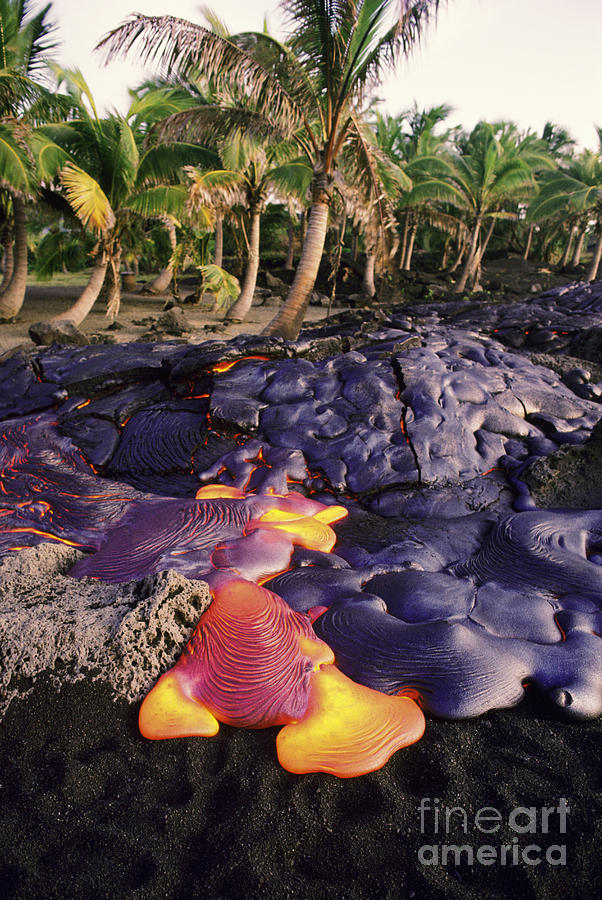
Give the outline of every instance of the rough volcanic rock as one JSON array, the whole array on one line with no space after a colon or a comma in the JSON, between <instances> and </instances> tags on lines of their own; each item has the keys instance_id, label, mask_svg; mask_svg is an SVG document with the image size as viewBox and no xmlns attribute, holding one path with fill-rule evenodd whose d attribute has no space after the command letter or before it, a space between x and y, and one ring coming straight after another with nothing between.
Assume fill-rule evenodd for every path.
<instances>
[{"instance_id":1,"label":"rough volcanic rock","mask_svg":"<svg viewBox=\"0 0 602 900\"><path fill-rule=\"evenodd\" d=\"M599 424L594 428L590 440L579 446L565 446L550 455L534 459L525 470L522 477L526 483L537 506L550 508L563 507L574 509L602 509L602 429Z\"/></svg>"},{"instance_id":2,"label":"rough volcanic rock","mask_svg":"<svg viewBox=\"0 0 602 900\"><path fill-rule=\"evenodd\" d=\"M0 629L2 633L0 648L0 716L4 713L13 698L27 694L40 674L47 671L58 684L90 677L109 682L116 693L132 701L141 699L160 675L176 661L200 616L210 603L209 590L203 582L188 580L178 573L168 570L131 583L109 584L86 578L76 579L69 576L69 569L84 556L74 548L55 544L42 544L0 559Z\"/></svg>"},{"instance_id":3,"label":"rough volcanic rock","mask_svg":"<svg viewBox=\"0 0 602 900\"><path fill-rule=\"evenodd\" d=\"M187 577L209 578L216 568L280 573L277 592L292 604L318 615L314 627L335 650L338 664L351 676L383 691L418 690L427 709L445 716L465 716L517 702L530 679L560 707L577 716L596 715L602 707L599 635L601 630L602 512L549 509L536 509L523 473L537 458L576 460L582 447L592 477L592 432L602 413L595 370L581 360L546 365L548 356L565 351L576 334L599 325L602 289L581 284L512 304L450 299L422 307L350 313L291 342L258 337L183 346L171 343L37 350L30 365L6 362L6 374L24 394L24 408L13 406L10 414L28 412L35 379L48 385L48 412L5 422L0 443L4 490L0 498L0 548L5 553L55 537L93 553L74 565L73 573L115 582L172 569ZM274 497L291 491L348 509L350 516L339 524L336 554L297 547L293 561L277 533L267 540L252 524ZM198 500L194 494L204 481L236 488L228 499ZM529 360L530 347L546 353Z\"/></svg>"},{"instance_id":4,"label":"rough volcanic rock","mask_svg":"<svg viewBox=\"0 0 602 900\"><path fill-rule=\"evenodd\" d=\"M49 346L54 344L63 345L74 344L82 346L89 344L90 340L83 332L78 329L72 321L59 321L55 322L45 321L34 323L29 327L28 332L31 339L35 344Z\"/></svg>"}]
</instances>

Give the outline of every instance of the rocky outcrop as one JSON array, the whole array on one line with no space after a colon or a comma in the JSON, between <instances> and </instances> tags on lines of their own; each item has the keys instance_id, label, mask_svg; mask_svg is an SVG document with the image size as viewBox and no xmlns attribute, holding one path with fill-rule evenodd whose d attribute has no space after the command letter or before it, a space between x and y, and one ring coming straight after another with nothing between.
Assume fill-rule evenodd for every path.
<instances>
[{"instance_id":1,"label":"rocky outcrop","mask_svg":"<svg viewBox=\"0 0 602 900\"><path fill-rule=\"evenodd\" d=\"M117 694L133 702L142 698L161 674L178 658L200 616L210 603L209 590L203 582L189 580L171 569L130 583L106 584L90 578L76 579L69 576L70 569L84 554L66 545L45 543L0 559L0 715L4 714L13 698L28 694L40 673L48 673L57 684L89 678L108 682Z\"/></svg>"},{"instance_id":2,"label":"rocky outcrop","mask_svg":"<svg viewBox=\"0 0 602 900\"><path fill-rule=\"evenodd\" d=\"M48 346L55 344L60 345L65 345L72 344L83 346L90 343L89 337L79 330L73 322L69 321L41 321L31 325L28 330L29 335L34 344Z\"/></svg>"}]
</instances>

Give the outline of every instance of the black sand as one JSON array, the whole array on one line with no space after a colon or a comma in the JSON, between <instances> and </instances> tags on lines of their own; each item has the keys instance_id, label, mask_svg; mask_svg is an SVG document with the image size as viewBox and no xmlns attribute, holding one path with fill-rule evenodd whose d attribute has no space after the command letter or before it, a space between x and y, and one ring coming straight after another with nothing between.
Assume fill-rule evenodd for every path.
<instances>
[{"instance_id":1,"label":"black sand","mask_svg":"<svg viewBox=\"0 0 602 900\"><path fill-rule=\"evenodd\" d=\"M239 897L360 898L598 897L602 883L600 848L600 722L563 722L537 698L529 697L520 707L464 722L428 721L426 735L417 745L398 752L381 771L348 781L324 775L292 776L277 765L274 729L250 733L222 726L217 738L148 742L137 733L136 708L113 700L108 687L87 682L64 686L60 695L42 678L28 698L12 703L0 731L1 808L0 895L8 898L68 897L219 898ZM455 866L453 853L445 865L422 865L417 858L421 846L442 844L495 847L496 859L490 866L476 861ZM443 816L436 834L432 814L426 814L422 834L419 801L439 797L441 810L460 805L468 815L467 834L462 833L461 813L452 814L448 836ZM517 834L507 823L513 808L537 807L536 833ZM532 843L542 850L528 852L541 863L500 862L500 846L515 839L520 853ZM488 836L475 827L474 815L482 806L494 807L502 819L500 830ZM540 807L555 807L563 796L569 805L566 832L561 834L558 813L549 815L549 834L542 833ZM546 862L546 850L559 859L555 845L566 847L566 865Z\"/></svg>"}]
</instances>

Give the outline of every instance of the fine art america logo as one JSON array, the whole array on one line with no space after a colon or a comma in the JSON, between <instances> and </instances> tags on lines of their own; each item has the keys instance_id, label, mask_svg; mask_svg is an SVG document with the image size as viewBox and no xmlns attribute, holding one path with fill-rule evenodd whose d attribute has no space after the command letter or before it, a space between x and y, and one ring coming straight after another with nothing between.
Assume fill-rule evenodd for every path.
<instances>
[{"instance_id":1,"label":"fine art america logo","mask_svg":"<svg viewBox=\"0 0 602 900\"><path fill-rule=\"evenodd\" d=\"M569 807L565 798L560 798L556 806L545 807L519 806L505 814L493 806L484 806L473 813L460 806L446 807L436 798L422 798L419 806L421 835L433 835L435 842L423 844L417 852L419 862L425 866L494 865L507 866L547 864L553 866L566 865L566 843L550 843L551 835L566 835ZM494 836L499 832L512 835L509 840L495 842ZM469 842L466 837L470 832L478 840Z\"/></svg>"}]
</instances>

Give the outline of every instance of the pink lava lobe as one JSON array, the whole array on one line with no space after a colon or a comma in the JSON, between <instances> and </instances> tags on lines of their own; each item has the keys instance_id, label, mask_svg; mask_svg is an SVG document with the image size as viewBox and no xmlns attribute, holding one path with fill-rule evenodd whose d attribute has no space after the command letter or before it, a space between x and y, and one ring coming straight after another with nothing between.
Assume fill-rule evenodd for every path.
<instances>
[{"instance_id":1,"label":"pink lava lobe","mask_svg":"<svg viewBox=\"0 0 602 900\"><path fill-rule=\"evenodd\" d=\"M155 692L165 678L177 683L177 689L187 700L201 705L218 721L239 727L260 728L283 724L302 718L308 706L311 674L323 663L333 663L334 656L329 647L315 636L307 617L290 609L279 596L249 581L217 575L212 584L213 603L201 618L178 662L158 683L143 704L140 722L142 732L148 737L155 738L195 734L194 721L188 721L179 735L174 732L174 726L161 721L163 710L151 712Z\"/></svg>"}]
</instances>

